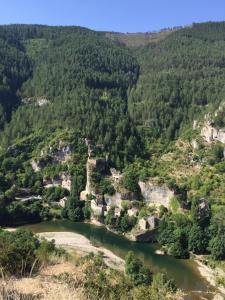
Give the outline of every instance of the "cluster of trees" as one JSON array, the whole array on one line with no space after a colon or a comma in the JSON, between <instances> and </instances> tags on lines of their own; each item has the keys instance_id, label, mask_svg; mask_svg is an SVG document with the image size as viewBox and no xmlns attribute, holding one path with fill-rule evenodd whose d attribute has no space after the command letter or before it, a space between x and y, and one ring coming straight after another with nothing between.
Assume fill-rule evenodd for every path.
<instances>
[{"instance_id":1,"label":"cluster of trees","mask_svg":"<svg viewBox=\"0 0 225 300\"><path fill-rule=\"evenodd\" d=\"M50 218L50 212L48 207L45 206L44 207L42 201L32 200L26 202L14 201L8 204L5 201L1 199L0 208L0 224L3 226L12 226L30 223L40 222L41 220L45 220Z\"/></svg>"},{"instance_id":2,"label":"cluster of trees","mask_svg":"<svg viewBox=\"0 0 225 300\"><path fill-rule=\"evenodd\" d=\"M0 31L1 49L4 62L0 70L1 86L8 89L19 96L31 98L44 97L50 100L50 104L41 108L34 105L22 105L13 116L12 121L6 127L1 139L1 144L7 146L18 137L22 137L41 128L48 131L56 127L67 127L74 128L81 132L83 136L91 137L95 143L104 145L106 152L110 152L113 164L120 168L137 156L143 155L144 149L136 127L140 125L142 134L158 137L162 137L170 140L179 135L180 128L190 124L194 118L208 109L213 111L223 99L224 89L224 39L223 34L224 22L216 23L195 24L190 28L185 28L172 32L159 42L150 44L131 53L128 49L115 41L110 41L103 33L99 33L78 27L58 27L20 25L8 26L1 26ZM10 106L12 102L3 92L0 101ZM224 115L219 115L215 122L222 127ZM13 110L1 108L3 120L5 112ZM143 75L139 78L139 68ZM130 90L128 100L126 93ZM138 79L138 84L134 87Z\"/></svg>"},{"instance_id":3,"label":"cluster of trees","mask_svg":"<svg viewBox=\"0 0 225 300\"><path fill-rule=\"evenodd\" d=\"M102 175L98 170L93 170L93 171L91 174L91 181L93 185L94 186L96 191L98 191L99 194L106 194L113 195L115 192L115 190L113 186L111 181L103 176Z\"/></svg>"},{"instance_id":4,"label":"cluster of trees","mask_svg":"<svg viewBox=\"0 0 225 300\"><path fill-rule=\"evenodd\" d=\"M131 251L130 250L126 256L125 263L125 273L128 277L135 285L139 285L143 284L147 285L151 283L152 279L152 274L149 269L150 268L145 267L139 259L135 257L134 253Z\"/></svg>"},{"instance_id":5,"label":"cluster of trees","mask_svg":"<svg viewBox=\"0 0 225 300\"><path fill-rule=\"evenodd\" d=\"M79 264L82 264L82 270L84 270L86 276L83 280L84 292L87 298L91 298L98 299L96 298L107 299L128 299L132 300L143 299L147 300L178 299L181 294L177 289L173 281L168 279L166 275L162 273L158 273L152 274L150 270L142 264L140 260L136 258L132 252L129 251L125 259L125 273L110 269L104 263L101 253L97 255L91 254L82 259ZM75 280L68 274L64 278L65 282L75 284Z\"/></svg>"},{"instance_id":6,"label":"cluster of trees","mask_svg":"<svg viewBox=\"0 0 225 300\"><path fill-rule=\"evenodd\" d=\"M128 169L125 169L122 180L122 185L127 189L132 192L133 192L136 197L137 200L141 198L141 192L140 187L138 183L139 179L139 175L135 170L130 167L126 168Z\"/></svg>"},{"instance_id":7,"label":"cluster of trees","mask_svg":"<svg viewBox=\"0 0 225 300\"><path fill-rule=\"evenodd\" d=\"M21 86L24 81L28 79L31 74L31 62L26 55L25 50L21 42L14 38L14 39L7 35L1 26L0 31L0 94L0 130L4 127L4 123L10 120L11 114L13 110L20 104L20 98L17 94L17 91Z\"/></svg>"},{"instance_id":8,"label":"cluster of trees","mask_svg":"<svg viewBox=\"0 0 225 300\"><path fill-rule=\"evenodd\" d=\"M66 283L74 292L74 289L81 288L84 294L87 299L129 299L133 300L142 299L152 299L156 300L167 299L179 299L179 294L172 280L167 279L166 275L162 273L152 274L150 270L142 264L140 260L136 258L132 252L128 252L125 261L125 272L117 271L106 266L101 253L95 255L92 253L84 257L78 259L76 263L77 268L81 267L81 272L78 272L78 277L74 278L71 274L65 272L54 276L54 281L59 280L59 284ZM1 274L4 279L10 276L22 277L34 275L43 267L49 264L53 258L60 257L58 258L68 259L66 252L62 249L56 247L53 241L49 242L44 239L38 239L36 235L29 231L20 229L14 232L0 231L0 256Z\"/></svg>"},{"instance_id":9,"label":"cluster of trees","mask_svg":"<svg viewBox=\"0 0 225 300\"><path fill-rule=\"evenodd\" d=\"M51 203L52 202L56 202L63 198L69 196L69 191L65 189L60 186L58 187L53 187L49 188L44 191L44 198L47 202Z\"/></svg>"},{"instance_id":10,"label":"cluster of trees","mask_svg":"<svg viewBox=\"0 0 225 300\"><path fill-rule=\"evenodd\" d=\"M224 110L220 110L222 111L219 111L214 119L214 124L216 127L223 128L225 127L225 112Z\"/></svg>"},{"instance_id":11,"label":"cluster of trees","mask_svg":"<svg viewBox=\"0 0 225 300\"><path fill-rule=\"evenodd\" d=\"M32 194L42 193L42 178L41 174L34 173L28 161L31 154L30 152L32 147L30 144L27 148L25 141L23 145L18 145L18 147L10 148L7 152L1 153L0 158L0 225L17 225L29 222L36 222L49 217L49 211L47 207L44 207L40 201L26 201L28 202L15 201L19 189L24 190L29 190Z\"/></svg>"},{"instance_id":12,"label":"cluster of trees","mask_svg":"<svg viewBox=\"0 0 225 300\"><path fill-rule=\"evenodd\" d=\"M54 187L46 189L44 187L43 179L48 178L53 179L58 177L60 172L66 171L72 174L77 170L82 178L82 184L85 185L85 165L87 157L87 150L83 139L72 131L67 131L59 130L47 136L43 133L37 133L28 137L24 138L6 150L0 153L0 225L17 225L26 223L37 222L50 218L50 214L49 207L53 201L55 202L66 196L69 196L69 192L61 187ZM54 152L49 154L50 149L56 148L56 153L59 140L70 145L73 152L71 156L71 161L67 164L61 164L53 161ZM31 165L32 158L39 162L41 169L39 172L34 172ZM17 200L16 198L25 198L39 195L43 200L38 199L26 201Z\"/></svg>"},{"instance_id":13,"label":"cluster of trees","mask_svg":"<svg viewBox=\"0 0 225 300\"><path fill-rule=\"evenodd\" d=\"M53 241L49 242L45 239L39 240L32 232L20 229L14 232L0 231L0 257L1 275L4 276L12 275L15 276L22 276L31 275L39 270L40 267L47 263L50 258L53 254L60 256L65 254L63 250L56 248Z\"/></svg>"},{"instance_id":14,"label":"cluster of trees","mask_svg":"<svg viewBox=\"0 0 225 300\"><path fill-rule=\"evenodd\" d=\"M166 214L160 224L158 242L163 245L169 254L179 258L185 258L189 257L190 251L196 254L211 254L212 258L216 260L223 260L225 257L225 228L223 219L224 209L217 213L212 217L210 206L204 201L200 202L195 199L192 204L191 214L191 218L183 214Z\"/></svg>"},{"instance_id":15,"label":"cluster of trees","mask_svg":"<svg viewBox=\"0 0 225 300\"><path fill-rule=\"evenodd\" d=\"M62 210L61 214L63 218L67 218L72 221L77 222L82 221L85 219L90 219L91 215L91 210L90 205L88 201L81 201L80 198L80 194L84 187L85 183L85 179L77 170L74 174L73 178L71 191L67 201L66 204L65 208Z\"/></svg>"}]
</instances>

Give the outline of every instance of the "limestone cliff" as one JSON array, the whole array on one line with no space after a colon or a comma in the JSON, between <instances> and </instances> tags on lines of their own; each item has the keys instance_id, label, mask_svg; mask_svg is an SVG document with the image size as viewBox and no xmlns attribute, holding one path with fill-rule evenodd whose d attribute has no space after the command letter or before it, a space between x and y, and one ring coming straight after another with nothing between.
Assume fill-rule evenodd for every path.
<instances>
[{"instance_id":1,"label":"limestone cliff","mask_svg":"<svg viewBox=\"0 0 225 300\"><path fill-rule=\"evenodd\" d=\"M55 162L64 163L65 163L71 160L72 154L72 147L68 144L67 144L61 140L60 140L56 146L55 147L49 146L48 153L53 159Z\"/></svg>"},{"instance_id":2,"label":"limestone cliff","mask_svg":"<svg viewBox=\"0 0 225 300\"><path fill-rule=\"evenodd\" d=\"M150 203L158 205L164 205L165 207L169 207L169 202L171 197L174 196L174 192L164 185L162 186L152 182L153 181L149 180L145 182L139 181L139 184L141 191L142 196L145 201L150 204ZM120 174L115 178L115 169L113 169L113 172L111 171L112 176L111 177L114 187L116 191L114 195L110 195L104 194L104 200L107 206L116 206L121 207L122 200L127 200L131 201L136 200L135 195L127 190L121 186L119 182L122 177L122 174ZM85 191L81 192L81 199L84 200L86 199L86 195L90 195L97 196L98 192L95 187L91 179L91 175L94 170L98 170L99 172L104 173L106 166L106 161L103 159L98 159L88 158L86 166L87 174L87 179Z\"/></svg>"},{"instance_id":3,"label":"limestone cliff","mask_svg":"<svg viewBox=\"0 0 225 300\"><path fill-rule=\"evenodd\" d=\"M68 190L69 191L71 190L72 180L72 178L69 172L61 172L56 179L48 179L44 178L43 180L43 184L45 188L48 188L60 186L63 188Z\"/></svg>"},{"instance_id":4,"label":"limestone cliff","mask_svg":"<svg viewBox=\"0 0 225 300\"><path fill-rule=\"evenodd\" d=\"M225 103L224 103L222 104L221 104L217 111L213 114L208 113L210 114L205 115L204 122L201 131L201 136L209 143L216 141L218 141L225 144L225 128L217 128L215 125L213 120L218 116L218 114L224 113L225 107Z\"/></svg>"},{"instance_id":5,"label":"limestone cliff","mask_svg":"<svg viewBox=\"0 0 225 300\"><path fill-rule=\"evenodd\" d=\"M150 180L149 180L145 182L139 181L139 185L141 189L141 192L143 197L146 202L151 203L158 205L163 205L168 208L171 197L174 196L174 192L171 190L166 186L165 185L161 186L154 183Z\"/></svg>"}]
</instances>

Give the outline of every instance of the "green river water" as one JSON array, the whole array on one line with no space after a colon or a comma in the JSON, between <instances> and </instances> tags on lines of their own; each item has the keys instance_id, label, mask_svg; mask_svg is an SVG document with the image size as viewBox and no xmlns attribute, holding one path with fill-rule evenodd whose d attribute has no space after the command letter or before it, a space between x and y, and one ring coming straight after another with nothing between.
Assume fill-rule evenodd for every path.
<instances>
[{"instance_id":1,"label":"green river water","mask_svg":"<svg viewBox=\"0 0 225 300\"><path fill-rule=\"evenodd\" d=\"M208 299L212 299L212 294L207 291L213 292L213 290L201 276L197 268L196 263L190 260L179 260L169 256L156 255L155 252L158 246L146 243L138 243L132 242L121 236L108 231L105 227L101 227L86 223L75 223L68 221L58 221L43 222L37 224L27 225L24 227L31 229L34 233L47 232L61 232L65 231L69 232L73 232L81 234L87 238L96 246L103 247L111 251L116 255L122 258L124 258L128 251L132 250L138 258L140 258L153 272L158 271L165 271L169 277L173 278L177 286L189 294L185 299L191 300Z\"/></svg>"}]
</instances>

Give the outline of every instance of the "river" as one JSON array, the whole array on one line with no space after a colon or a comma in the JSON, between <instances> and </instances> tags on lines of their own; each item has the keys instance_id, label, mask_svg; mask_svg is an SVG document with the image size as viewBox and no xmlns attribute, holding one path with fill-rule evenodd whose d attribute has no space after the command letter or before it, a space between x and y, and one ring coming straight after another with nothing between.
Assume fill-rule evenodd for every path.
<instances>
[{"instance_id":1,"label":"river","mask_svg":"<svg viewBox=\"0 0 225 300\"><path fill-rule=\"evenodd\" d=\"M124 259L128 251L132 250L138 258L140 258L153 272L160 271L166 272L169 278L173 278L177 286L189 294L185 299L191 300L208 299L213 299L212 294L206 292L209 291L213 292L213 288L209 286L205 279L202 278L197 268L197 264L193 261L189 260L176 259L169 256L163 256L155 254L155 250L157 249L157 245L145 243L138 243L132 242L122 236L112 233L102 226L101 227L86 223L76 223L68 221L58 220L23 226L30 229L35 233L46 232L60 232L64 231L71 232L75 232L81 234L87 238L96 246L100 246L112 251L113 253Z\"/></svg>"}]
</instances>

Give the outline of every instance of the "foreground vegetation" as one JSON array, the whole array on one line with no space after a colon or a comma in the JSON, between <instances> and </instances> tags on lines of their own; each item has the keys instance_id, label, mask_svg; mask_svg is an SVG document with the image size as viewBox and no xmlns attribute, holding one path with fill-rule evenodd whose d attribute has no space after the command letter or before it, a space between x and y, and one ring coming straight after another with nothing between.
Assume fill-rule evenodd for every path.
<instances>
[{"instance_id":1,"label":"foreground vegetation","mask_svg":"<svg viewBox=\"0 0 225 300\"><path fill-rule=\"evenodd\" d=\"M14 298L30 296L33 299L50 299L51 295L46 294L45 288L40 294L34 288L31 293L23 293L19 290L13 290L13 285L7 285L7 282L11 282L10 276L15 276L19 286L19 281L25 285L25 277L30 277L30 282L37 286L36 278L41 274L43 281L43 274L47 275L46 279L50 287L54 282L61 286L62 290L59 287L57 298L62 300L68 297L71 299L127 299L152 299L156 300L161 299L177 299L183 294L178 291L172 281L167 279L165 275L160 273L152 274L149 269L145 268L139 260L135 258L132 252L128 253L125 264L125 273L107 267L100 252L98 255L90 254L84 257L72 254L67 254L64 250L55 248L54 242L48 242L44 240L39 241L31 232L19 230L15 232L1 232L0 237L1 257L0 255L1 274L4 285L0 287L1 295L10 295ZM66 288L67 292L63 296L62 289ZM29 287L23 287L23 289L29 291ZM61 270L54 273L54 268ZM70 269L69 273L65 272L65 269Z\"/></svg>"}]
</instances>

